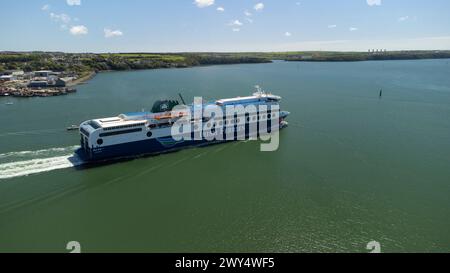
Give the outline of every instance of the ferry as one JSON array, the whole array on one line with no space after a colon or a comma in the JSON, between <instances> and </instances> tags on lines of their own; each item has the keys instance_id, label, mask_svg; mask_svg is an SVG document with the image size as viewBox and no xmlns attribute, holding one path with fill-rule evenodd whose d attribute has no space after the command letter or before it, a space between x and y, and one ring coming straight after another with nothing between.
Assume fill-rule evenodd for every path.
<instances>
[{"instance_id":1,"label":"ferry","mask_svg":"<svg viewBox=\"0 0 450 273\"><path fill-rule=\"evenodd\" d=\"M281 97L267 93L258 88L256 93L251 96L217 100L212 102L202 102L200 105L205 112L206 108L211 111L220 110L225 114L218 121L214 120L213 129L210 124L206 124L211 118L201 117L201 126L210 126L210 132L225 135L230 129L234 130L233 138L223 138L217 137L212 140L201 133L199 138L193 137L199 131L204 132L198 125L199 120L195 118L196 104L186 105L187 112L179 113L172 110L177 106L184 105L184 101L180 94L182 104L176 100L160 100L156 102L150 112L127 113L114 117L95 119L83 122L79 127L81 147L75 152L85 163L114 160L125 158L153 155L170 152L190 147L195 147L239 140L238 131L245 132L245 139L255 138L260 135L259 130L256 134L251 134L249 128L265 122L268 134L288 126L287 118L289 112L279 110ZM192 125L192 138L187 140L181 139L173 135L172 128L182 118ZM228 106L237 106L255 105L256 112L246 114L240 117L236 114L227 117L225 109ZM261 106L267 106L268 110L260 113ZM271 112L271 109L277 109L277 111ZM188 120L185 115L190 114ZM240 119L244 118L245 122Z\"/></svg>"}]
</instances>

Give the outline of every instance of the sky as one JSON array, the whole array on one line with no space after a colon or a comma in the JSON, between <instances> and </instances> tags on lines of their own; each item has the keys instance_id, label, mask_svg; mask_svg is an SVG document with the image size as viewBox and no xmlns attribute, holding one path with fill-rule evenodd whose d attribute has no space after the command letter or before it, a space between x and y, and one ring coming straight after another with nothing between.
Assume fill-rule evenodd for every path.
<instances>
[{"instance_id":1,"label":"sky","mask_svg":"<svg viewBox=\"0 0 450 273\"><path fill-rule=\"evenodd\" d=\"M0 13L0 51L36 51L98 52L212 52L331 50L342 51L366 51L370 49L405 50L450 49L450 1L446 0L16 0L2 2Z\"/></svg>"}]
</instances>

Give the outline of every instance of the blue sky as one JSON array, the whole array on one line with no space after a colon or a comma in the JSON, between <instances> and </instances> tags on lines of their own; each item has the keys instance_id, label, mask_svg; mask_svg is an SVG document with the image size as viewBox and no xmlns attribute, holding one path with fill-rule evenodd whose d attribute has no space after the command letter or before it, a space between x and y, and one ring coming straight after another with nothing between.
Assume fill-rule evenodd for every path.
<instances>
[{"instance_id":1,"label":"blue sky","mask_svg":"<svg viewBox=\"0 0 450 273\"><path fill-rule=\"evenodd\" d=\"M3 2L0 11L0 50L12 50L21 51L36 50L78 52L167 52L194 51L281 51L304 50L354 50L365 51L371 48L394 50L407 49L450 49L450 1L445 0L230 0L16 0Z\"/></svg>"}]
</instances>

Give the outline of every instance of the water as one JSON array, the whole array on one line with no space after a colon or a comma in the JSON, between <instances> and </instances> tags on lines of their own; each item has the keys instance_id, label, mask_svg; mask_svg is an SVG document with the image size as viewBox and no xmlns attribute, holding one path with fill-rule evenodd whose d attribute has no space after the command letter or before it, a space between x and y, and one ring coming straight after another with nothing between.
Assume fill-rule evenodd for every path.
<instances>
[{"instance_id":1,"label":"water","mask_svg":"<svg viewBox=\"0 0 450 273\"><path fill-rule=\"evenodd\" d=\"M278 62L270 64L215 66L181 69L104 73L78 88L78 93L64 97L12 99L13 105L0 105L0 252L64 252L68 241L79 241L84 252L323 252L366 252L367 243L376 239L384 252L448 252L450 244L450 156L450 67L447 60L426 60L349 63L292 63ZM148 110L157 98L175 98L180 91L189 102L197 95L207 99L249 95L255 83L283 97L283 109L291 112L290 127L282 131L280 149L272 153L261 153L257 142L231 143L85 169L78 167L82 162L72 155L80 139L76 132L66 132L66 127L94 117L103 117L131 111ZM383 98L379 99L379 89L383 89Z\"/></svg>"}]
</instances>

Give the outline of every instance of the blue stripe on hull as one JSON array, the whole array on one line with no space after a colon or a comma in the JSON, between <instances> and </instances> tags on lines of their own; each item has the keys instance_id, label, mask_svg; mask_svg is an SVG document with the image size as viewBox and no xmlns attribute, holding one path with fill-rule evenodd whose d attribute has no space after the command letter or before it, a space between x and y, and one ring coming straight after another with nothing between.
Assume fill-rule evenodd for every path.
<instances>
[{"instance_id":1,"label":"blue stripe on hull","mask_svg":"<svg viewBox=\"0 0 450 273\"><path fill-rule=\"evenodd\" d=\"M91 152L88 152L80 147L76 152L83 160L88 161L105 161L105 160L121 158L132 157L144 155L150 155L164 153L178 150L189 147L202 146L216 144L223 141L208 141L204 140L194 141L189 141L179 142L169 147L165 146L160 142L156 139L150 139L148 140L131 142L122 144L109 146L101 148L95 149Z\"/></svg>"}]
</instances>

